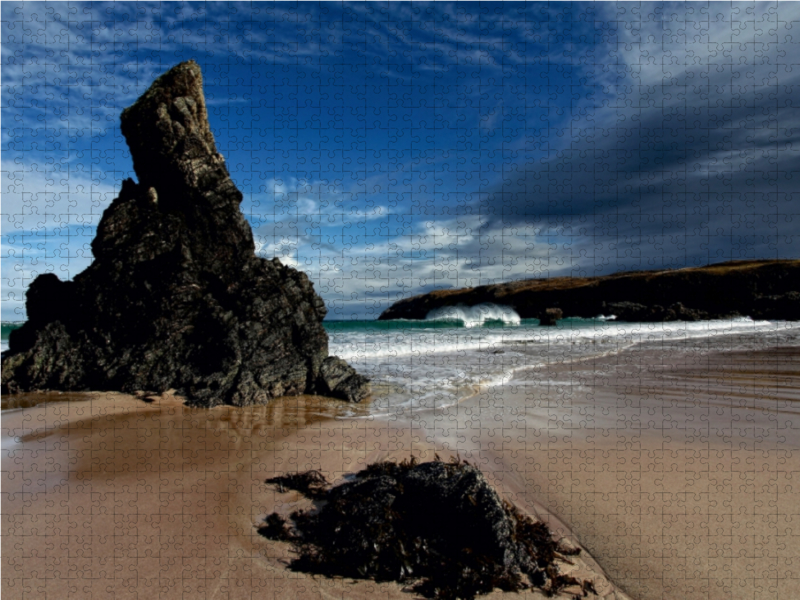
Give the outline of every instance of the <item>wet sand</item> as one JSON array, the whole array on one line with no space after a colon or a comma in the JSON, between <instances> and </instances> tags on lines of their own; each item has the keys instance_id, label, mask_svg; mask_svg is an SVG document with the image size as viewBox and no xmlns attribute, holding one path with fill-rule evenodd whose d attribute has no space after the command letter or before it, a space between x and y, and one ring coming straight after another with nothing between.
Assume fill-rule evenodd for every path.
<instances>
[{"instance_id":1,"label":"wet sand","mask_svg":"<svg viewBox=\"0 0 800 600\"><path fill-rule=\"evenodd\" d=\"M281 494L263 481L277 474L316 468L333 481L374 461L416 456L422 460L433 460L435 448L421 428L365 419L337 420L337 414L353 409L339 402L316 397L282 398L267 406L246 408L188 409L174 396L141 399L119 394L68 395L66 403L50 396L47 403L3 412L3 433L3 598L74 598L253 598L414 598L399 584L314 577L286 569L293 556L288 545L263 539L255 530L267 514L276 511L286 514L309 503L294 492ZM562 570L594 581L597 588L612 599L613 589L587 554ZM37 397L15 398L15 405L35 404ZM533 515L537 507L532 504L521 507ZM541 593L525 592L522 597L544 597Z\"/></svg>"},{"instance_id":2,"label":"wet sand","mask_svg":"<svg viewBox=\"0 0 800 600\"><path fill-rule=\"evenodd\" d=\"M600 569L634 598L800 598L800 495L793 491L800 476L800 355L796 349L754 353L665 353L655 349L639 349L596 360L552 365L519 373L508 385L485 389L453 408L386 420L368 418L336 418L354 407L317 397L283 398L265 407L188 409L173 395L146 399L116 394L77 395L34 406L37 397L4 397L2 419L2 597L239 598L330 598L414 597L397 584L314 577L289 571L290 547L258 536L255 528L270 511L288 513L305 502L295 493L281 494L263 480L277 474L315 468L335 480L378 459L459 455L480 467L505 497L530 513L542 517L561 535L574 535L598 562L583 554L579 575L593 578L605 596L614 593Z\"/></svg>"},{"instance_id":3,"label":"wet sand","mask_svg":"<svg viewBox=\"0 0 800 600\"><path fill-rule=\"evenodd\" d=\"M641 348L596 360L551 365L522 373L506 387L488 389L456 408L439 414L435 428L445 447L461 449L462 454L477 456L503 480L547 507L568 525L616 584L632 596L643 600L672 598L707 599L800 598L800 348L781 348L763 352L668 352Z\"/></svg>"}]
</instances>

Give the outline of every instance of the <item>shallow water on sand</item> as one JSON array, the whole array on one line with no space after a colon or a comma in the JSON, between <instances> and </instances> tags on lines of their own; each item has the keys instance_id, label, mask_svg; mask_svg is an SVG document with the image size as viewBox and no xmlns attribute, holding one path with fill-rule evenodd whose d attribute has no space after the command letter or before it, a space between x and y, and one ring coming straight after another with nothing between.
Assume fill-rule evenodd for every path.
<instances>
[{"instance_id":1,"label":"shallow water on sand","mask_svg":"<svg viewBox=\"0 0 800 600\"><path fill-rule=\"evenodd\" d=\"M625 323L605 319L564 319L555 327L540 327L537 320L514 320L509 318L509 323L492 322L466 327L458 321L439 321L337 322L329 325L331 353L345 358L359 371L371 378L376 389L371 406L371 414L381 418L413 418L416 413L447 408L474 394L476 389L496 386L513 381L523 370L544 368L557 364L566 365L613 355L635 347L646 347L666 353L705 353L713 351L757 350L770 347L800 345L800 323L755 321L745 318L699 322Z\"/></svg>"}]
</instances>

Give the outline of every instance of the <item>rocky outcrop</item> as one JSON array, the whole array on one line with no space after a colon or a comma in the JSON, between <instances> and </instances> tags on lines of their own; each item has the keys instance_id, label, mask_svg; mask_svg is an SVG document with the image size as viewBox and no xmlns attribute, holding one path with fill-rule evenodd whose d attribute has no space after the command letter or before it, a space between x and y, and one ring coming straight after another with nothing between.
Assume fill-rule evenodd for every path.
<instances>
[{"instance_id":1,"label":"rocky outcrop","mask_svg":"<svg viewBox=\"0 0 800 600\"><path fill-rule=\"evenodd\" d=\"M563 317L563 311L558 308L547 308L539 315L540 325L545 326L555 326L558 320L561 320Z\"/></svg>"},{"instance_id":2,"label":"rocky outcrop","mask_svg":"<svg viewBox=\"0 0 800 600\"><path fill-rule=\"evenodd\" d=\"M550 308L562 309L564 317L590 317L615 314L619 320L636 321L654 321L693 320L749 316L755 319L800 320L800 260L755 260L729 262L703 267L661 271L624 272L601 277L583 278L566 277L524 280L500 284L454 290L441 290L398 301L381 314L380 319L424 319L430 310L461 304L468 306L489 303L511 306L522 318L540 318L544 310Z\"/></svg>"},{"instance_id":3,"label":"rocky outcrop","mask_svg":"<svg viewBox=\"0 0 800 600\"><path fill-rule=\"evenodd\" d=\"M796 291L792 291L784 294L770 295L761 295L755 298L754 312L762 318L768 319L793 320L800 320L800 292Z\"/></svg>"},{"instance_id":4,"label":"rocky outcrop","mask_svg":"<svg viewBox=\"0 0 800 600\"><path fill-rule=\"evenodd\" d=\"M472 598L499 588L509 591L538 588L548 596L554 595L566 586L576 586L582 598L595 591L593 581L583 581L560 572L559 565L574 564L564 554L576 555L581 551L556 544L544 522L535 521L501 498L475 466L456 461L445 463L438 460L420 464L413 460L400 463L386 462L374 463L332 488L318 471L280 476L266 480L283 492L294 490L318 502L319 511L294 511L290 516L291 524L277 512L270 514L258 532L271 539L294 543L297 556L291 565L294 570L344 577L392 580L411 585L414 591L424 596L443 599Z\"/></svg>"},{"instance_id":5,"label":"rocky outcrop","mask_svg":"<svg viewBox=\"0 0 800 600\"><path fill-rule=\"evenodd\" d=\"M679 302L667 307L656 305L647 306L631 302L618 302L616 303L606 303L603 313L616 316L617 320L635 322L693 321L708 320L710 317L708 312L699 310L689 309ZM732 314L723 316L734 316Z\"/></svg>"},{"instance_id":6,"label":"rocky outcrop","mask_svg":"<svg viewBox=\"0 0 800 600\"><path fill-rule=\"evenodd\" d=\"M256 257L252 231L238 207L243 197L231 179L209 128L199 65L191 61L180 64L161 76L136 103L122 112L121 125L139 182L124 180L120 194L104 212L92 245L95 262L71 281L61 281L53 274L40 275L29 287L26 298L28 322L9 336L10 349L2 356L2 385L4 393L39 389L74 390L164 391L173 388L184 394L191 403L206 406L227 403L240 406L263 403L276 396L320 392L356 402L369 395L368 382L339 358L328 356L328 336L321 324L327 309L306 275L279 262Z\"/></svg>"}]
</instances>

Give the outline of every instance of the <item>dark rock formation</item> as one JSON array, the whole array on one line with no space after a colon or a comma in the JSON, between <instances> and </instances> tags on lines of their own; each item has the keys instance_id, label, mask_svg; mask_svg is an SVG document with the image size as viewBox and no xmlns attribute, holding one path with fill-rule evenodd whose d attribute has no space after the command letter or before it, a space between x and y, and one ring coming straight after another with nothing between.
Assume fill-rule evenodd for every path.
<instances>
[{"instance_id":1,"label":"dark rock formation","mask_svg":"<svg viewBox=\"0 0 800 600\"><path fill-rule=\"evenodd\" d=\"M424 319L430 310L460 304L471 306L488 303L511 306L522 318L539 318L546 308L560 308L565 317L591 317L614 314L621 320L646 321L697 320L749 316L755 319L800 320L800 260L755 260L729 262L703 267L661 271L624 272L606 276L588 278L570 277L524 280L500 284L454 290L441 290L398 301L381 314L380 319Z\"/></svg>"},{"instance_id":2,"label":"dark rock formation","mask_svg":"<svg viewBox=\"0 0 800 600\"><path fill-rule=\"evenodd\" d=\"M784 294L772 295L761 295L756 298L754 313L761 318L779 320L800 320L800 292L796 291L792 291Z\"/></svg>"},{"instance_id":3,"label":"dark rock formation","mask_svg":"<svg viewBox=\"0 0 800 600\"><path fill-rule=\"evenodd\" d=\"M619 302L615 303L606 303L603 314L615 315L619 321L640 322L690 321L708 320L709 312L686 308L680 301L666 308L657 304L649 306L630 302ZM738 316L735 312L723 316Z\"/></svg>"},{"instance_id":4,"label":"dark rock formation","mask_svg":"<svg viewBox=\"0 0 800 600\"><path fill-rule=\"evenodd\" d=\"M329 357L321 364L316 391L320 394L344 399L353 402L360 402L365 396L365 390L368 390L368 379L354 372L353 368L343 360L337 357Z\"/></svg>"},{"instance_id":5,"label":"dark rock formation","mask_svg":"<svg viewBox=\"0 0 800 600\"><path fill-rule=\"evenodd\" d=\"M563 311L558 308L547 308L540 314L539 318L541 326L555 326L558 320L563 319Z\"/></svg>"},{"instance_id":6,"label":"dark rock formation","mask_svg":"<svg viewBox=\"0 0 800 600\"><path fill-rule=\"evenodd\" d=\"M320 502L319 510L312 512L296 511L290 516L291 526L276 512L267 518L260 532L271 539L294 542L299 556L292 564L292 569L334 576L413 582L416 591L430 597L447 598L470 598L496 589L515 590L536 586L551 594L564 585L578 585L588 592L593 585L559 574L555 561L557 548L545 524L534 521L500 498L478 469L466 463L436 461L420 464L413 460L399 464L390 462L375 463L331 489L317 471L269 479L282 490L295 489Z\"/></svg>"},{"instance_id":7,"label":"dark rock formation","mask_svg":"<svg viewBox=\"0 0 800 600\"><path fill-rule=\"evenodd\" d=\"M2 357L2 385L4 393L40 389L75 390L164 391L173 387L195 404L208 406L226 402L240 406L265 402L275 396L319 392L358 402L369 394L367 381L340 359L328 356L328 337L321 323L327 310L305 274L282 265L278 259L268 260L256 257L251 229L238 207L243 197L233 183L209 127L199 65L191 61L178 65L159 78L135 104L122 112L121 123L139 181L124 180L120 194L104 212L92 245L94 263L68 283L51 274L39 276L27 291L28 322L9 336L10 349Z\"/></svg>"}]
</instances>

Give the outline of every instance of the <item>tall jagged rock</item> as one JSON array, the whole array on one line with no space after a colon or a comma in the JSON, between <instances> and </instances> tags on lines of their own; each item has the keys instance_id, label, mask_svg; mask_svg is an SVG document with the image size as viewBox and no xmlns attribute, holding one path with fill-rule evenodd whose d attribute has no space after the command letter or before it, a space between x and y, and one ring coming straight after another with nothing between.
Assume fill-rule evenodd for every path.
<instances>
[{"instance_id":1,"label":"tall jagged rock","mask_svg":"<svg viewBox=\"0 0 800 600\"><path fill-rule=\"evenodd\" d=\"M35 390L180 390L192 404L208 406L225 403L241 406L266 402L275 396L318 393L358 402L369 394L368 381L338 357L328 357L328 336L321 323L327 310L305 273L256 256L251 229L238 207L243 197L232 181L209 128L199 65L192 61L179 64L156 80L147 92L121 114L121 128L130 150L139 184L125 179L119 197L105 210L92 245L95 262L69 283L49 273L36 278L27 291L28 322L9 337L10 348L2 357L2 385L4 392Z\"/></svg>"}]
</instances>

